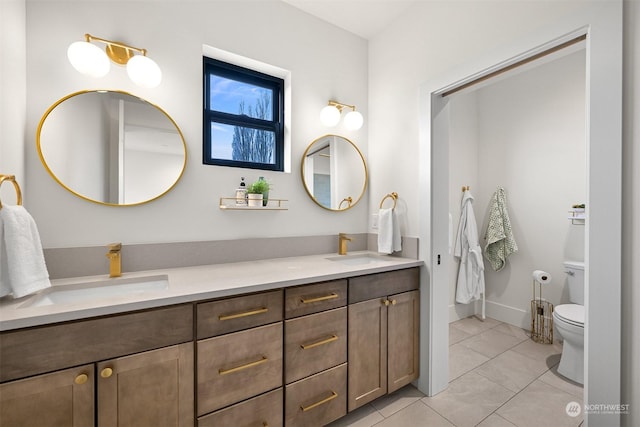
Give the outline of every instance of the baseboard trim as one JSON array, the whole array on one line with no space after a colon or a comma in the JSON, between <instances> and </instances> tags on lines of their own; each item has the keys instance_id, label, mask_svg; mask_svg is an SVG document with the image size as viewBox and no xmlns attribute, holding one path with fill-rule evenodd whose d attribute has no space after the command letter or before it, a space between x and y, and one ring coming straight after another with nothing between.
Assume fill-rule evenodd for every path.
<instances>
[{"instance_id":1,"label":"baseboard trim","mask_svg":"<svg viewBox=\"0 0 640 427\"><path fill-rule=\"evenodd\" d=\"M531 326L531 319L529 311L514 307L505 305L497 302L487 300L485 304L485 312L486 316L502 322L528 330ZM477 301L469 304L457 304L449 305L449 323L477 314L480 317L481 311L481 301Z\"/></svg>"}]
</instances>

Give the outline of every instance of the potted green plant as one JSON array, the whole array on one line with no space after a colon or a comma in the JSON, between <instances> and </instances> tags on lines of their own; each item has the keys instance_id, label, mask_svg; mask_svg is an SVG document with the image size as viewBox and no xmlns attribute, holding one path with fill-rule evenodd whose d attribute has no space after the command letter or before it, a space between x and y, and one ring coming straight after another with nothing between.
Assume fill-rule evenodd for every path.
<instances>
[{"instance_id":1,"label":"potted green plant","mask_svg":"<svg viewBox=\"0 0 640 427\"><path fill-rule=\"evenodd\" d=\"M269 189L270 187L267 181L262 178L257 181L253 183L249 186L247 190L248 196L248 202L249 206L256 207L263 205L263 198L265 202L266 200L265 195L268 195Z\"/></svg>"}]
</instances>

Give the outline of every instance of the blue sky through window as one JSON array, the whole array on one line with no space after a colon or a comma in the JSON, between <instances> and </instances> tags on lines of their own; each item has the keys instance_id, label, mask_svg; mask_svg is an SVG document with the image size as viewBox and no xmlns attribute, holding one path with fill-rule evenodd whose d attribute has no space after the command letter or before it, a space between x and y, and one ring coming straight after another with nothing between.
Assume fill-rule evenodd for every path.
<instances>
[{"instance_id":1,"label":"blue sky through window","mask_svg":"<svg viewBox=\"0 0 640 427\"><path fill-rule=\"evenodd\" d=\"M214 75L210 75L210 105L212 110L233 114L240 114L240 104L244 101L244 114L257 118L268 120L273 120L271 108L267 112L266 117L256 117L256 107L259 99L266 96L269 101L269 105L272 105L272 91L269 89L230 79Z\"/></svg>"}]
</instances>

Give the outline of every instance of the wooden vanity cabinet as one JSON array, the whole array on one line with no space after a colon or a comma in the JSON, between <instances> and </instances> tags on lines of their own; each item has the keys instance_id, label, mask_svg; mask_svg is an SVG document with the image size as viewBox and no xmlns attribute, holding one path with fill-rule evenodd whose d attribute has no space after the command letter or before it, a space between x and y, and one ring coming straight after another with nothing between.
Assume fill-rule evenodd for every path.
<instances>
[{"instance_id":1,"label":"wooden vanity cabinet","mask_svg":"<svg viewBox=\"0 0 640 427\"><path fill-rule=\"evenodd\" d=\"M348 330L349 348L348 410L351 411L384 395L392 392L408 384L417 378L419 373L419 290L419 270L415 268L352 278L349 282Z\"/></svg>"},{"instance_id":2,"label":"wooden vanity cabinet","mask_svg":"<svg viewBox=\"0 0 640 427\"><path fill-rule=\"evenodd\" d=\"M285 426L319 426L328 424L346 414L347 354L347 279L333 281L290 288L285 289L285 395Z\"/></svg>"},{"instance_id":3,"label":"wooden vanity cabinet","mask_svg":"<svg viewBox=\"0 0 640 427\"><path fill-rule=\"evenodd\" d=\"M97 384L98 426L103 427L130 426L193 426L194 415L193 380L194 375L193 362L193 343L186 343L169 347L97 363Z\"/></svg>"},{"instance_id":4,"label":"wooden vanity cabinet","mask_svg":"<svg viewBox=\"0 0 640 427\"><path fill-rule=\"evenodd\" d=\"M193 305L186 304L156 309L0 333L0 369L3 379L12 378L0 385L0 424L10 426L93 426L96 419L100 426L157 426L161 425L192 426L194 418L193 403ZM13 376L26 379L13 380Z\"/></svg>"},{"instance_id":5,"label":"wooden vanity cabinet","mask_svg":"<svg viewBox=\"0 0 640 427\"><path fill-rule=\"evenodd\" d=\"M198 426L225 425L282 425L283 383L283 289L246 295L197 304L197 359L196 368Z\"/></svg>"},{"instance_id":6,"label":"wooden vanity cabinet","mask_svg":"<svg viewBox=\"0 0 640 427\"><path fill-rule=\"evenodd\" d=\"M46 426L94 427L95 404L94 393L94 365L85 365L79 367L0 384L0 424L4 426L19 427Z\"/></svg>"}]
</instances>

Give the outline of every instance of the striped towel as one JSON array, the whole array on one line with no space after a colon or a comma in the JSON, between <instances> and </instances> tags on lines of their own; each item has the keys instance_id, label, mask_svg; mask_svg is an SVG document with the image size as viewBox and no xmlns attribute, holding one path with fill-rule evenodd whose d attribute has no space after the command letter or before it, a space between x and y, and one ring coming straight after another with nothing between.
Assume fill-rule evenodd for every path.
<instances>
[{"instance_id":1,"label":"striped towel","mask_svg":"<svg viewBox=\"0 0 640 427\"><path fill-rule=\"evenodd\" d=\"M503 269L506 263L507 257L518 250L512 231L512 229L507 209L505 190L500 187L494 194L491 201L488 227L485 236L486 243L485 250L485 256L495 271L499 271Z\"/></svg>"}]
</instances>

